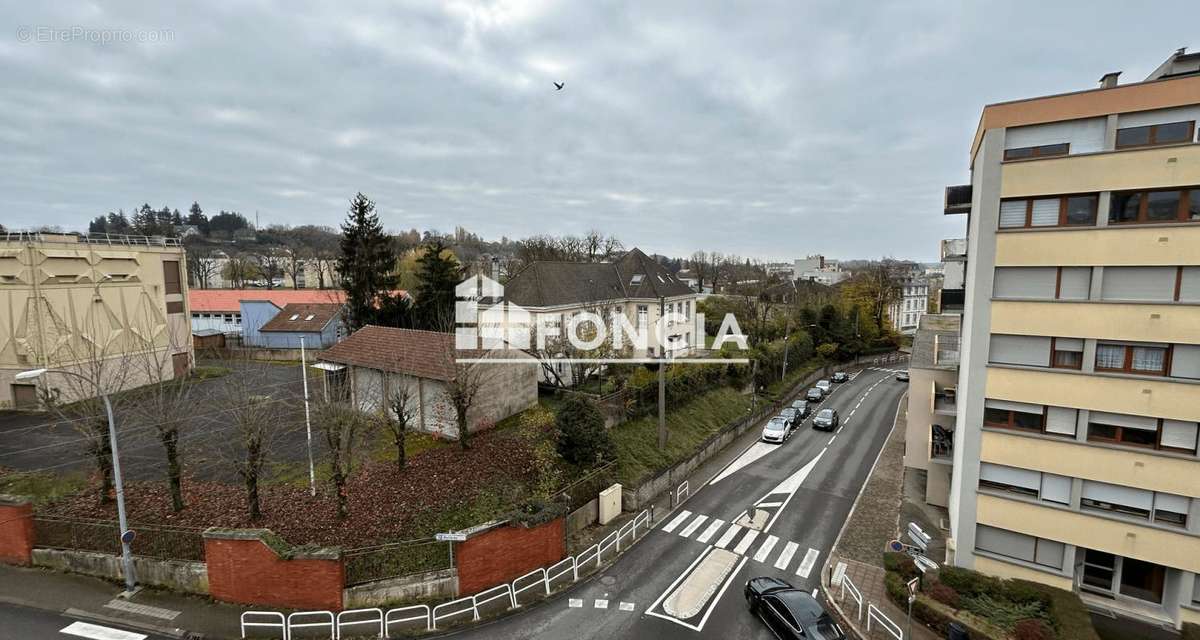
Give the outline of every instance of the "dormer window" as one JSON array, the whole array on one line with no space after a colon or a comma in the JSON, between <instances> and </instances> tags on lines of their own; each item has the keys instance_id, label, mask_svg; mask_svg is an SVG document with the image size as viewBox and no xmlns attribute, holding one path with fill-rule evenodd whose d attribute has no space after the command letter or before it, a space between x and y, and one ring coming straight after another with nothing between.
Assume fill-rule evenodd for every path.
<instances>
[{"instance_id":1,"label":"dormer window","mask_svg":"<svg viewBox=\"0 0 1200 640\"><path fill-rule=\"evenodd\" d=\"M291 321L295 321L299 318L299 314L294 314L288 319Z\"/></svg>"},{"instance_id":2,"label":"dormer window","mask_svg":"<svg viewBox=\"0 0 1200 640\"><path fill-rule=\"evenodd\" d=\"M310 314L305 317L305 321L310 321L314 319L315 315L314 314Z\"/></svg>"},{"instance_id":3,"label":"dormer window","mask_svg":"<svg viewBox=\"0 0 1200 640\"><path fill-rule=\"evenodd\" d=\"M631 285L637 285L641 284L644 278L644 274L633 274L631 281Z\"/></svg>"}]
</instances>

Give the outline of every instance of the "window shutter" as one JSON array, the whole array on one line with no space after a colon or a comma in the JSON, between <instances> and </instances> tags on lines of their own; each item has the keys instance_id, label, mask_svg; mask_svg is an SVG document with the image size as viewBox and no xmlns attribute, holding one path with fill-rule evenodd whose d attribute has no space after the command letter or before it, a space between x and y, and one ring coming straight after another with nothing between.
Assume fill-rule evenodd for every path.
<instances>
[{"instance_id":1,"label":"window shutter","mask_svg":"<svg viewBox=\"0 0 1200 640\"><path fill-rule=\"evenodd\" d=\"M1166 419L1163 423L1163 432L1161 438L1161 444L1165 446L1195 451L1197 444L1198 423Z\"/></svg>"},{"instance_id":2,"label":"window shutter","mask_svg":"<svg viewBox=\"0 0 1200 640\"><path fill-rule=\"evenodd\" d=\"M1118 505L1121 505L1151 511L1153 504L1153 492L1144 490L1101 482L1085 480L1083 484L1082 498Z\"/></svg>"},{"instance_id":3,"label":"window shutter","mask_svg":"<svg viewBox=\"0 0 1200 640\"><path fill-rule=\"evenodd\" d=\"M981 479L1004 484L1026 488L1035 491L1040 491L1041 483L1041 472L990 463L981 463L980 472Z\"/></svg>"},{"instance_id":4,"label":"window shutter","mask_svg":"<svg viewBox=\"0 0 1200 640\"><path fill-rule=\"evenodd\" d=\"M1175 377L1196 378L1200 378L1200 346L1194 345L1175 345L1172 356L1172 366L1170 375Z\"/></svg>"},{"instance_id":5,"label":"window shutter","mask_svg":"<svg viewBox=\"0 0 1200 640\"><path fill-rule=\"evenodd\" d=\"M1090 296L1091 273L1092 269L1088 267L1063 267L1059 289L1059 298L1065 300L1087 300Z\"/></svg>"},{"instance_id":6,"label":"window shutter","mask_svg":"<svg viewBox=\"0 0 1200 640\"><path fill-rule=\"evenodd\" d=\"M1172 301L1174 297L1174 289L1177 269L1173 267L1108 267L1104 269L1101 298L1107 300L1150 301Z\"/></svg>"},{"instance_id":7,"label":"window shutter","mask_svg":"<svg viewBox=\"0 0 1200 640\"><path fill-rule=\"evenodd\" d=\"M1028 413L1042 414L1043 409L1042 405L1001 400L988 399L984 402L986 408L1006 410Z\"/></svg>"},{"instance_id":8,"label":"window shutter","mask_svg":"<svg viewBox=\"0 0 1200 640\"><path fill-rule=\"evenodd\" d=\"M1021 267L997 267L995 271L995 276L993 294L995 298L1028 298L1049 300L1054 298L1057 269L1050 267L1037 267L1033 268Z\"/></svg>"},{"instance_id":9,"label":"window shutter","mask_svg":"<svg viewBox=\"0 0 1200 640\"><path fill-rule=\"evenodd\" d=\"M1034 200L1032 205L1031 226L1054 226L1058 225L1059 215L1060 201L1057 197L1053 199L1038 199Z\"/></svg>"},{"instance_id":10,"label":"window shutter","mask_svg":"<svg viewBox=\"0 0 1200 640\"><path fill-rule=\"evenodd\" d=\"M1182 271L1182 277L1179 297L1180 301L1193 302L1200 302L1200 267L1184 267Z\"/></svg>"},{"instance_id":11,"label":"window shutter","mask_svg":"<svg viewBox=\"0 0 1200 640\"><path fill-rule=\"evenodd\" d=\"M1042 500L1064 504L1070 504L1070 497L1072 481L1070 477L1047 473L1043 473L1042 476L1040 496Z\"/></svg>"},{"instance_id":12,"label":"window shutter","mask_svg":"<svg viewBox=\"0 0 1200 640\"><path fill-rule=\"evenodd\" d=\"M1078 414L1077 409L1061 407L1054 407L1052 406L1047 408L1046 431L1050 433L1060 434L1075 435L1077 430L1077 420Z\"/></svg>"},{"instance_id":13,"label":"window shutter","mask_svg":"<svg viewBox=\"0 0 1200 640\"><path fill-rule=\"evenodd\" d=\"M1064 543L1045 539L1038 539L1037 544L1035 562L1038 564L1059 569L1062 569L1065 547Z\"/></svg>"},{"instance_id":14,"label":"window shutter","mask_svg":"<svg viewBox=\"0 0 1200 640\"><path fill-rule=\"evenodd\" d=\"M1083 351L1083 339L1075 338L1064 338L1060 337L1055 340L1055 346L1056 350L1065 351Z\"/></svg>"},{"instance_id":15,"label":"window shutter","mask_svg":"<svg viewBox=\"0 0 1200 640\"><path fill-rule=\"evenodd\" d=\"M986 525L978 525L976 532L976 549L990 552L1009 557L1016 558L1032 562L1035 558L1035 550L1037 539L1031 536Z\"/></svg>"},{"instance_id":16,"label":"window shutter","mask_svg":"<svg viewBox=\"0 0 1200 640\"><path fill-rule=\"evenodd\" d=\"M1150 417L1092 411L1089 416L1090 421L1105 424L1150 431L1158 431L1157 419Z\"/></svg>"},{"instance_id":17,"label":"window shutter","mask_svg":"<svg viewBox=\"0 0 1200 640\"><path fill-rule=\"evenodd\" d=\"M989 361L996 363L1013 364L1033 366L1047 366L1049 361L1050 339L1046 337L1007 335L996 334L991 336Z\"/></svg>"},{"instance_id":18,"label":"window shutter","mask_svg":"<svg viewBox=\"0 0 1200 640\"><path fill-rule=\"evenodd\" d=\"M1002 228L1023 227L1025 223L1025 219L1027 200L1013 200L1000 202L1000 217L999 226Z\"/></svg>"},{"instance_id":19,"label":"window shutter","mask_svg":"<svg viewBox=\"0 0 1200 640\"><path fill-rule=\"evenodd\" d=\"M1191 500L1189 497L1165 493L1156 493L1154 497L1154 509L1161 510L1184 514L1188 514L1190 508Z\"/></svg>"}]
</instances>

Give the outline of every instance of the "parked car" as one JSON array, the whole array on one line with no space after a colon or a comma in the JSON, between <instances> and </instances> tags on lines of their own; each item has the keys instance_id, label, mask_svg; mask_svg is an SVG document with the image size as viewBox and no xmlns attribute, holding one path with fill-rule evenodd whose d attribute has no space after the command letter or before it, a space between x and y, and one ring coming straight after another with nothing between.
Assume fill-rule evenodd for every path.
<instances>
[{"instance_id":1,"label":"parked car","mask_svg":"<svg viewBox=\"0 0 1200 640\"><path fill-rule=\"evenodd\" d=\"M803 420L803 416L799 414L795 408L791 407L785 407L780 412L779 416L786 418L793 426L797 426Z\"/></svg>"},{"instance_id":2,"label":"parked car","mask_svg":"<svg viewBox=\"0 0 1200 640\"><path fill-rule=\"evenodd\" d=\"M744 593L751 613L759 617L778 638L789 640L845 640L847 636L811 593L795 588L784 580L768 577L755 577L746 582Z\"/></svg>"},{"instance_id":3,"label":"parked car","mask_svg":"<svg viewBox=\"0 0 1200 640\"><path fill-rule=\"evenodd\" d=\"M847 373L842 371L834 373L831 377L832 382L837 383L843 383L849 381L849 377Z\"/></svg>"},{"instance_id":4,"label":"parked car","mask_svg":"<svg viewBox=\"0 0 1200 640\"><path fill-rule=\"evenodd\" d=\"M796 409L800 418L806 417L810 412L808 400L796 400L791 404L792 408Z\"/></svg>"},{"instance_id":5,"label":"parked car","mask_svg":"<svg viewBox=\"0 0 1200 640\"><path fill-rule=\"evenodd\" d=\"M820 410L813 420L813 428L831 431L837 428L839 421L839 417L837 411L830 408Z\"/></svg>"},{"instance_id":6,"label":"parked car","mask_svg":"<svg viewBox=\"0 0 1200 640\"><path fill-rule=\"evenodd\" d=\"M820 402L824 397L824 393L820 388L814 387L808 390L806 394L807 400L811 402Z\"/></svg>"},{"instance_id":7,"label":"parked car","mask_svg":"<svg viewBox=\"0 0 1200 640\"><path fill-rule=\"evenodd\" d=\"M904 371L896 372L895 379L902 382L909 382L909 374L908 370L902 370Z\"/></svg>"},{"instance_id":8,"label":"parked car","mask_svg":"<svg viewBox=\"0 0 1200 640\"><path fill-rule=\"evenodd\" d=\"M763 430L761 438L764 442L781 443L785 441L791 434L793 430L793 424L782 416L777 416L768 421Z\"/></svg>"},{"instance_id":9,"label":"parked car","mask_svg":"<svg viewBox=\"0 0 1200 640\"><path fill-rule=\"evenodd\" d=\"M820 389L827 396L832 390L832 383L827 379L822 379L817 382L815 386Z\"/></svg>"}]
</instances>

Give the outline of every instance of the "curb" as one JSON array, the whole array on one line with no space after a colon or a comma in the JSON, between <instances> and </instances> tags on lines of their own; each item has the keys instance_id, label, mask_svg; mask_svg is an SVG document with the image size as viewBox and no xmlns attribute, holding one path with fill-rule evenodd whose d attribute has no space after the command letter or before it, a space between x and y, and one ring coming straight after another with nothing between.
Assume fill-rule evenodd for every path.
<instances>
[{"instance_id":1,"label":"curb","mask_svg":"<svg viewBox=\"0 0 1200 640\"><path fill-rule=\"evenodd\" d=\"M47 606L28 600L6 596L0 596L0 603L57 614L86 621L98 622L118 625L143 631L148 633L186 640L204 640L207 636L177 628L171 628L93 613L73 608L61 609Z\"/></svg>"}]
</instances>

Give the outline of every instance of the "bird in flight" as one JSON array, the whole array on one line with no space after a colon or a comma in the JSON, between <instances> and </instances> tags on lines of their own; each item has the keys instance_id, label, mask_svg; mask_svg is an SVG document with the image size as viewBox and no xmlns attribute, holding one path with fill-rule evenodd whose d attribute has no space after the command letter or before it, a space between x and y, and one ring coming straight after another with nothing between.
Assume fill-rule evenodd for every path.
<instances>
[{"instance_id":1,"label":"bird in flight","mask_svg":"<svg viewBox=\"0 0 1200 640\"><path fill-rule=\"evenodd\" d=\"M553 82L553 83L556 88L556 90L561 91L564 87L564 83L557 82Z\"/></svg>"}]
</instances>

